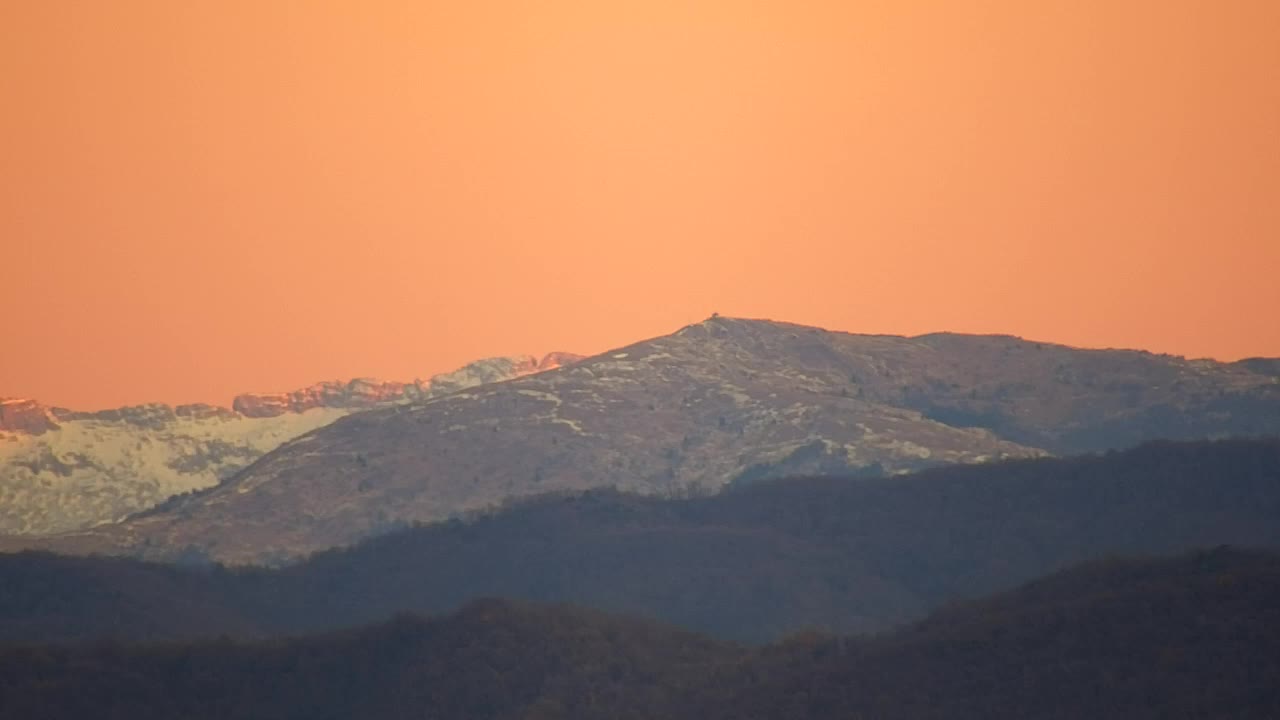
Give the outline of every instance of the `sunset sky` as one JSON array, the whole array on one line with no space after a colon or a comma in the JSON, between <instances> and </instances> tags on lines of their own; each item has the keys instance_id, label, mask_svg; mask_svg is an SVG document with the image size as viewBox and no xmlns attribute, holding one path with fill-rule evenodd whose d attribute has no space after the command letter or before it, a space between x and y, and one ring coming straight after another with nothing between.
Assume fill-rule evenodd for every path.
<instances>
[{"instance_id":1,"label":"sunset sky","mask_svg":"<svg viewBox=\"0 0 1280 720\"><path fill-rule=\"evenodd\" d=\"M1224 359L1280 354L1280 3L1275 0L980 0L490 1L44 0L0 2L0 268L4 291L0 394L84 409L154 401L228 403L236 392L288 390L317 380L361 376L412 380L488 355L570 350L590 353L671 331L712 314L765 317L860 333L997 332L1085 346L1118 346Z\"/></svg>"}]
</instances>

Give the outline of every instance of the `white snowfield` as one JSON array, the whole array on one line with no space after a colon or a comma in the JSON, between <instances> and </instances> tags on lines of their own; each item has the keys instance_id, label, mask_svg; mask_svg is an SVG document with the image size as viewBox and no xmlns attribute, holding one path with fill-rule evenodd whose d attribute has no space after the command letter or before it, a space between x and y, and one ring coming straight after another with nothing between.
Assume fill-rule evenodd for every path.
<instances>
[{"instance_id":1,"label":"white snowfield","mask_svg":"<svg viewBox=\"0 0 1280 720\"><path fill-rule=\"evenodd\" d=\"M160 429L143 428L125 421L74 420L62 422L58 429L39 435L0 433L0 534L46 534L75 530L117 520L153 506L174 495L213 486L281 444L350 413L346 409L318 408L271 418L177 418Z\"/></svg>"}]
</instances>

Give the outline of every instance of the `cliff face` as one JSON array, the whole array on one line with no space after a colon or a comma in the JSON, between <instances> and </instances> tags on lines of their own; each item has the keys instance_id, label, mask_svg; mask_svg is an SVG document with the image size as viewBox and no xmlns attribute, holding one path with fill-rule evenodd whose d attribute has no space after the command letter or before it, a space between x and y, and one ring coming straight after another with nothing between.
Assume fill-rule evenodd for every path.
<instances>
[{"instance_id":1,"label":"cliff face","mask_svg":"<svg viewBox=\"0 0 1280 720\"><path fill-rule=\"evenodd\" d=\"M240 417L235 411L222 407L205 404L187 404L175 406L159 403L151 403L90 412L76 411L63 408L52 408L51 413L60 424L82 421L117 423L144 428L160 429L173 422L182 419L217 419L228 420Z\"/></svg>"},{"instance_id":2,"label":"cliff face","mask_svg":"<svg viewBox=\"0 0 1280 720\"><path fill-rule=\"evenodd\" d=\"M437 396L479 385L518 378L572 364L583 360L584 356L561 352L547 354L541 359L528 355L493 358L472 363L456 371L435 376L431 380L432 394Z\"/></svg>"},{"instance_id":3,"label":"cliff face","mask_svg":"<svg viewBox=\"0 0 1280 720\"><path fill-rule=\"evenodd\" d=\"M454 371L433 376L429 381L387 382L365 378L354 379L346 382L334 381L320 383L288 393L248 393L237 396L233 402L232 409L241 416L258 418L274 417L288 413L302 413L315 408L329 408L349 410L363 410L388 405L424 400L430 397L486 383L507 380L568 365L581 360L584 356L563 352L552 352L540 359L530 355L490 358L474 362Z\"/></svg>"},{"instance_id":4,"label":"cliff face","mask_svg":"<svg viewBox=\"0 0 1280 720\"><path fill-rule=\"evenodd\" d=\"M428 394L430 384L389 382L361 378L345 382L323 382L293 392L265 394L252 393L239 395L234 399L232 407L234 411L246 417L262 418L279 416L288 413L300 413L316 408L367 409L381 405L420 399Z\"/></svg>"},{"instance_id":5,"label":"cliff face","mask_svg":"<svg viewBox=\"0 0 1280 720\"><path fill-rule=\"evenodd\" d=\"M174 495L214 486L276 447L355 411L413 403L478 384L514 378L571 361L575 356L557 352L541 362L530 357L486 359L426 381L406 383L362 379L319 383L293 392L238 395L231 409L207 404L178 405L148 404L91 412L46 407L27 399L0 400L0 534L44 534L77 530L120 519L153 506Z\"/></svg>"}]
</instances>

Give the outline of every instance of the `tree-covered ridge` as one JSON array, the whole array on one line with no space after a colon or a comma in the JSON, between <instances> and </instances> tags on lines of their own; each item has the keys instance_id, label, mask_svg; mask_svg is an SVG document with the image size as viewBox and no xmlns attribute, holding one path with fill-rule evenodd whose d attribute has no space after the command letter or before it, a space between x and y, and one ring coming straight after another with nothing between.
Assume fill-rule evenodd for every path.
<instances>
[{"instance_id":1,"label":"tree-covered ridge","mask_svg":"<svg viewBox=\"0 0 1280 720\"><path fill-rule=\"evenodd\" d=\"M814 718L825 717L926 719L1037 718L1272 718L1280 714L1280 556L1220 548L1167 559L1110 559L1060 573L996 597L947 609L890 635L862 641L819 639L766 650L768 671L739 699L743 718Z\"/></svg>"},{"instance_id":2,"label":"tree-covered ridge","mask_svg":"<svg viewBox=\"0 0 1280 720\"><path fill-rule=\"evenodd\" d=\"M841 632L877 631L917 618L948 601L1000 591L1063 567L1112 554L1168 554L1224 544L1280 549L1280 440L1160 443L1100 456L943 468L896 478L805 478L751 485L716 497L674 501L602 491L538 498L483 517L405 530L277 570L226 570L214 565L180 568L115 559L77 559L38 554L0 556L0 640L75 640L110 635L122 638L181 638L314 632L379 621L401 611L446 612L482 596L577 604L648 616L728 639L764 642L806 627Z\"/></svg>"},{"instance_id":3,"label":"tree-covered ridge","mask_svg":"<svg viewBox=\"0 0 1280 720\"><path fill-rule=\"evenodd\" d=\"M448 618L402 617L365 629L287 640L131 646L101 643L71 647L25 647L0 651L0 717L65 720L84 718L430 718L479 720L517 718L811 719L842 718L1098 718L1270 718L1280 711L1280 555L1219 549L1169 559L1104 561L1059 574L992 599L954 606L899 631L872 638L835 638L809 632L757 650L723 643L662 625L564 606L549 607L502 600L477 600Z\"/></svg>"},{"instance_id":4,"label":"tree-covered ridge","mask_svg":"<svg viewBox=\"0 0 1280 720\"><path fill-rule=\"evenodd\" d=\"M101 644L69 648L29 647L0 652L0 718L355 718L652 717L681 695L711 666L737 659L737 649L687 632L643 621L612 617L581 609L536 607L504 600L477 600L449 618L431 619L404 615L374 627L306 638L245 644L228 641L140 646Z\"/></svg>"}]
</instances>

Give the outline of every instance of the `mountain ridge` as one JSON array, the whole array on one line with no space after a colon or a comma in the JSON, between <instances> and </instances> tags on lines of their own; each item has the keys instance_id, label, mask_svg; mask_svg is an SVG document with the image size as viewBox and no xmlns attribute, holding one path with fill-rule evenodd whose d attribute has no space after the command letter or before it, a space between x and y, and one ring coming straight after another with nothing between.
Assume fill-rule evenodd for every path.
<instances>
[{"instance_id":1,"label":"mountain ridge","mask_svg":"<svg viewBox=\"0 0 1280 720\"><path fill-rule=\"evenodd\" d=\"M397 524L444 519L523 495L600 486L652 494L704 494L765 478L816 473L894 474L931 465L1089 451L1136 444L1156 437L1188 438L1280 433L1280 382L1240 366L1132 351L1081 350L999 336L930 335L917 338L840 333L788 323L715 317L668 334L608 351L564 368L455 393L415 405L359 412L273 451L208 493L178 499L163 512L134 519L101 541L105 547L198 548L231 563L286 558L353 541Z\"/></svg>"},{"instance_id":2,"label":"mountain ridge","mask_svg":"<svg viewBox=\"0 0 1280 720\"><path fill-rule=\"evenodd\" d=\"M223 483L112 526L35 545L172 557L191 548L228 562L278 562L360 539L403 524L435 521L540 492L614 486L627 491L663 495L699 495L767 478L809 474L896 474L934 465L1106 450L1162 437L1181 439L1280 434L1280 377L1252 369L1259 364L1223 363L1127 350L1086 350L998 335L984 336L937 333L915 337L842 333L788 323L716 316L665 335L607 351L562 368L455 392L421 402L356 412L266 453Z\"/></svg>"},{"instance_id":3,"label":"mountain ridge","mask_svg":"<svg viewBox=\"0 0 1280 720\"><path fill-rule=\"evenodd\" d=\"M426 380L386 381L369 377L321 381L286 392L249 392L237 394L228 406L205 403L180 403L147 402L89 411L43 404L37 399L14 396L0 396L0 432L36 434L58 429L58 423L80 420L116 421L123 420L145 425L151 417L167 414L178 417L272 417L287 413L300 413L319 407L350 409L367 409L391 403L426 399L434 391L438 393L549 370L579 361L586 356L555 350L540 357L532 355L495 356L474 361L454 370L437 374Z\"/></svg>"}]
</instances>

